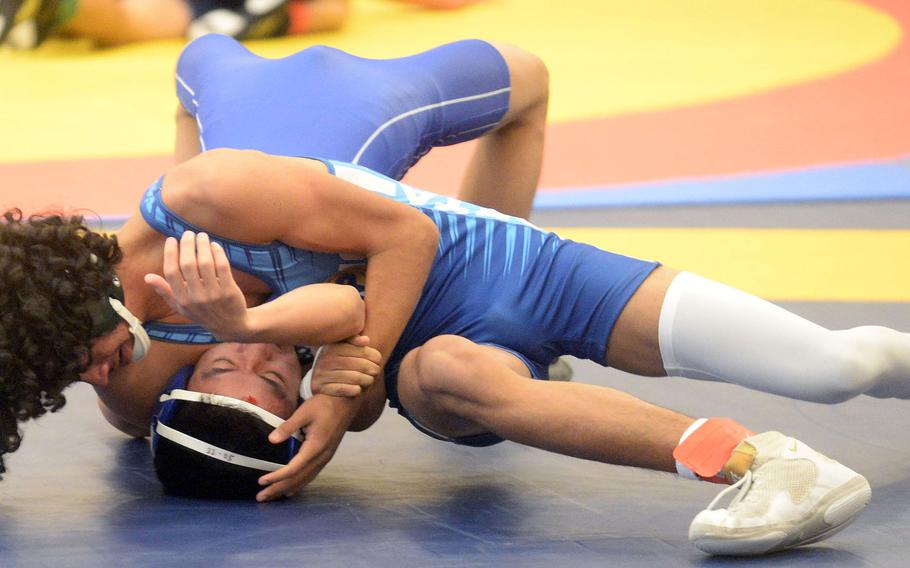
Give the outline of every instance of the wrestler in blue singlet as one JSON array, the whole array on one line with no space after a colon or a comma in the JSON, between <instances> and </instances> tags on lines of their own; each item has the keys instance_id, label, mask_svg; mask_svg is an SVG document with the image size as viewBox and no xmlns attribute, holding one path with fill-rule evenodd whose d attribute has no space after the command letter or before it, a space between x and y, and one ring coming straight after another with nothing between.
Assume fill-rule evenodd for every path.
<instances>
[{"instance_id":1,"label":"wrestler in blue singlet","mask_svg":"<svg viewBox=\"0 0 910 568\"><path fill-rule=\"evenodd\" d=\"M385 381L390 404L426 433L439 437L414 421L400 405L397 396L397 372L405 354L438 335L453 334L512 352L525 363L535 378L546 378L548 364L559 355L566 354L602 362L611 330L627 301L658 264L617 255L546 232L524 220L458 200L415 189L360 166L325 159L327 169L337 177L420 210L432 219L440 231L439 249L418 304L386 366ZM268 283L276 295L309 283L334 282L363 270L363 261L349 261L338 255L297 249L278 242L263 246L240 243L209 233L211 239L224 247L232 266ZM141 205L141 213L150 226L163 234L178 237L186 230L201 231L179 217L164 204L161 195L162 179L148 189ZM146 325L168 334L161 339L183 342L210 342L212 336L199 326L151 324ZM501 440L491 434L460 439L441 438L470 445L487 445Z\"/></svg>"},{"instance_id":2,"label":"wrestler in blue singlet","mask_svg":"<svg viewBox=\"0 0 910 568\"><path fill-rule=\"evenodd\" d=\"M182 53L177 64L177 94L184 108L198 120L201 150L221 147L258 150L270 154L292 156L316 156L359 164L397 180L433 146L450 145L481 136L500 121L508 109L510 81L507 64L496 49L484 41L468 40L447 44L416 55L386 60L360 58L330 47L316 45L282 59L266 59L255 55L234 39L221 35L208 35L191 42Z\"/></svg>"}]
</instances>

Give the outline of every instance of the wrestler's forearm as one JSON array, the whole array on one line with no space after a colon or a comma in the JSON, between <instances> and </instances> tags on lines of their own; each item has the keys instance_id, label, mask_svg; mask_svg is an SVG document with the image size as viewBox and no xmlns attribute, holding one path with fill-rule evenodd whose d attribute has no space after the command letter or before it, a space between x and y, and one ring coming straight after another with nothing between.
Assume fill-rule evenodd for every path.
<instances>
[{"instance_id":1,"label":"wrestler's forearm","mask_svg":"<svg viewBox=\"0 0 910 568\"><path fill-rule=\"evenodd\" d=\"M427 222L389 238L394 239L385 250L370 256L368 260L365 300L366 304L366 319L362 335L369 337L371 346L380 352L384 366L411 316L422 292L435 256L439 238L437 228L425 217Z\"/></svg>"},{"instance_id":2,"label":"wrestler's forearm","mask_svg":"<svg viewBox=\"0 0 910 568\"><path fill-rule=\"evenodd\" d=\"M335 284L314 284L295 289L274 300L247 310L248 329L245 336L230 339L243 342L306 345L326 345L344 340L361 332L365 321L365 306L355 287Z\"/></svg>"},{"instance_id":3,"label":"wrestler's forearm","mask_svg":"<svg viewBox=\"0 0 910 568\"><path fill-rule=\"evenodd\" d=\"M370 346L380 352L382 367L387 362L418 302L435 256L439 233L434 226L427 225L396 236L400 243L391 243L388 249L369 258L367 276L366 303L366 322L362 334L370 338ZM386 393L381 373L372 385L352 401L356 409L348 425L348 430L361 431L369 427L379 418L385 405Z\"/></svg>"}]
</instances>

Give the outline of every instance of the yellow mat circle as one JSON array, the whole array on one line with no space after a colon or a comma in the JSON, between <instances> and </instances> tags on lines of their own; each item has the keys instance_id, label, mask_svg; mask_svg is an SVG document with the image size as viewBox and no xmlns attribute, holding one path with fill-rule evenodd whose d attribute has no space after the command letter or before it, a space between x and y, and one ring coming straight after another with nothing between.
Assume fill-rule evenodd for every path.
<instances>
[{"instance_id":1,"label":"yellow mat circle","mask_svg":"<svg viewBox=\"0 0 910 568\"><path fill-rule=\"evenodd\" d=\"M519 44L542 56L552 72L551 120L562 121L676 107L740 96L842 72L881 57L896 45L902 33L891 17L857 2L826 0L653 0L645 3L622 0L492 0L455 12L433 12L385 0L356 0L347 26L341 32L252 43L254 51L276 58L315 43L326 43L369 57L399 56L451 40L472 37ZM32 54L0 53L0 163L168 153L171 143L174 100L172 70L182 42L174 41L91 51L77 43L58 40Z\"/></svg>"}]
</instances>

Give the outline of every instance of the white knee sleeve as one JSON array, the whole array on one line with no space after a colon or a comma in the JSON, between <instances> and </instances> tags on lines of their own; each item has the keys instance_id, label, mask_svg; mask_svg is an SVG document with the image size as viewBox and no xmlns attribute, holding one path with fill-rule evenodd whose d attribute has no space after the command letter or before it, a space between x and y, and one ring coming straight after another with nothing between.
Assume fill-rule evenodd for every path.
<instances>
[{"instance_id":1,"label":"white knee sleeve","mask_svg":"<svg viewBox=\"0 0 910 568\"><path fill-rule=\"evenodd\" d=\"M680 273L669 286L660 315L659 332L660 349L666 372L670 375L699 379L722 380L758 390L798 399L827 403L841 402L864 392L881 397L910 397L910 335L879 327L863 327L842 331L831 331L756 297L690 273Z\"/></svg>"}]
</instances>

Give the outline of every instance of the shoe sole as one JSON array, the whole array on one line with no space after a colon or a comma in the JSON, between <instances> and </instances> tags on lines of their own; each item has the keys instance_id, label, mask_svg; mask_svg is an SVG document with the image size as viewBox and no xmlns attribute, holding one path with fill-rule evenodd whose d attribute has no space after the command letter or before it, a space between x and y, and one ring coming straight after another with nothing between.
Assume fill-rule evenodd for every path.
<instances>
[{"instance_id":1,"label":"shoe sole","mask_svg":"<svg viewBox=\"0 0 910 568\"><path fill-rule=\"evenodd\" d=\"M815 513L803 521L795 524L790 523L732 531L724 531L713 526L699 525L693 524L690 528L690 540L699 550L714 555L759 555L814 543L830 537L847 526L858 517L868 504L871 498L871 488L867 480L861 476L857 476L833 491L819 502Z\"/></svg>"}]
</instances>

